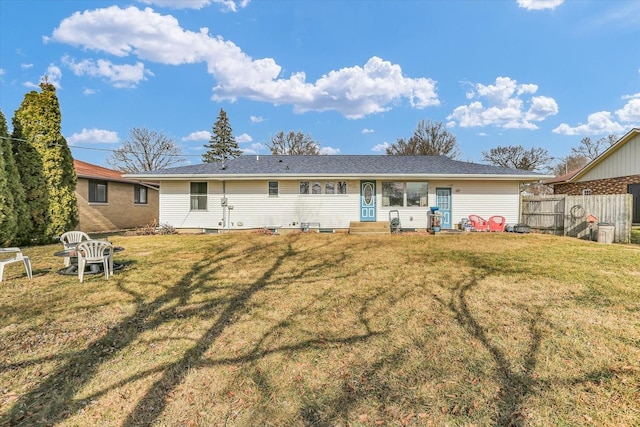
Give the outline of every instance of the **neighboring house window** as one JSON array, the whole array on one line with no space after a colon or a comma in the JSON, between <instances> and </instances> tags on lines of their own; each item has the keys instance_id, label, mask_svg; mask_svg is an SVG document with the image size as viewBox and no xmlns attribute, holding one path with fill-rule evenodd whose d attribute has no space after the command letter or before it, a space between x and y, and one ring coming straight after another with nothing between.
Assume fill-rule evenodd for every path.
<instances>
[{"instance_id":1,"label":"neighboring house window","mask_svg":"<svg viewBox=\"0 0 640 427\"><path fill-rule=\"evenodd\" d=\"M591 190L589 189L583 189L582 191L582 195L589 196L587 195L591 195Z\"/></svg>"},{"instance_id":2,"label":"neighboring house window","mask_svg":"<svg viewBox=\"0 0 640 427\"><path fill-rule=\"evenodd\" d=\"M299 186L299 194L347 194L347 181L336 181L318 182L300 181Z\"/></svg>"},{"instance_id":3,"label":"neighboring house window","mask_svg":"<svg viewBox=\"0 0 640 427\"><path fill-rule=\"evenodd\" d=\"M269 181L269 196L278 196L278 182L276 181Z\"/></svg>"},{"instance_id":4,"label":"neighboring house window","mask_svg":"<svg viewBox=\"0 0 640 427\"><path fill-rule=\"evenodd\" d=\"M407 203L407 207L417 206L418 207L427 207L428 185L426 182L406 182Z\"/></svg>"},{"instance_id":5,"label":"neighboring house window","mask_svg":"<svg viewBox=\"0 0 640 427\"><path fill-rule=\"evenodd\" d=\"M382 192L383 206L388 207L403 206L404 185L403 182L382 182Z\"/></svg>"},{"instance_id":6,"label":"neighboring house window","mask_svg":"<svg viewBox=\"0 0 640 427\"><path fill-rule=\"evenodd\" d=\"M134 204L147 204L147 187L140 185L135 184L134 189Z\"/></svg>"},{"instance_id":7,"label":"neighboring house window","mask_svg":"<svg viewBox=\"0 0 640 427\"><path fill-rule=\"evenodd\" d=\"M190 208L192 211L203 210L207 210L207 182L190 182Z\"/></svg>"},{"instance_id":8,"label":"neighboring house window","mask_svg":"<svg viewBox=\"0 0 640 427\"><path fill-rule=\"evenodd\" d=\"M89 180L89 196L88 198L89 202L98 203L107 203L107 181Z\"/></svg>"}]
</instances>

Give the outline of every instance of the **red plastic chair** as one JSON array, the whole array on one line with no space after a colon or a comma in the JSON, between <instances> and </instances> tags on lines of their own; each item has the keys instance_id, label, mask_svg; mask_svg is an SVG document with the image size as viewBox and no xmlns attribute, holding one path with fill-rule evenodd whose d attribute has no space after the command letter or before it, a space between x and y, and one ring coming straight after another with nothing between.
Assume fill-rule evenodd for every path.
<instances>
[{"instance_id":1,"label":"red plastic chair","mask_svg":"<svg viewBox=\"0 0 640 427\"><path fill-rule=\"evenodd\" d=\"M490 232L503 232L505 228L506 222L506 221L505 217L497 215L490 217L488 223L488 228Z\"/></svg>"},{"instance_id":2,"label":"red plastic chair","mask_svg":"<svg viewBox=\"0 0 640 427\"><path fill-rule=\"evenodd\" d=\"M468 219L471 226L472 231L487 231L489 230L488 225L488 221L477 215L469 215Z\"/></svg>"}]
</instances>

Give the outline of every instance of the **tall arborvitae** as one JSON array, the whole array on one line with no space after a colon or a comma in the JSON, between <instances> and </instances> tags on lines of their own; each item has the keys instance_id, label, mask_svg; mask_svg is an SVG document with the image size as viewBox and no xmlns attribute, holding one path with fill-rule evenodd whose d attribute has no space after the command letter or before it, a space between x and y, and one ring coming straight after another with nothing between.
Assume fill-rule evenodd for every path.
<instances>
[{"instance_id":1,"label":"tall arborvitae","mask_svg":"<svg viewBox=\"0 0 640 427\"><path fill-rule=\"evenodd\" d=\"M61 117L59 105L54 86L46 81L40 84L41 94L34 91L27 94L21 106L16 112L14 119L14 132L21 132L21 139L28 141L25 145L33 148L35 156L31 157L27 152L23 159L30 164L24 166L33 168L38 167L45 182L46 190L30 198L29 191L32 187L26 193L32 209L32 218L36 226L34 238L45 241L75 228L78 223L78 211L75 191L77 180L73 164L73 158L66 141L61 133ZM27 190L26 180L30 186L35 183L31 177L23 177L23 184ZM41 218L45 221L44 228L39 228ZM41 211L43 205L45 210Z\"/></svg>"},{"instance_id":2,"label":"tall arborvitae","mask_svg":"<svg viewBox=\"0 0 640 427\"><path fill-rule=\"evenodd\" d=\"M2 111L0 109L0 246L13 246L15 239L18 225L17 224L18 215L24 212L24 204L20 197L24 198L24 192L20 183L20 178L13 157L11 140L9 138L8 129L6 119Z\"/></svg>"},{"instance_id":3,"label":"tall arborvitae","mask_svg":"<svg viewBox=\"0 0 640 427\"><path fill-rule=\"evenodd\" d=\"M47 214L48 196L46 181L42 172L42 165L40 157L35 149L22 131L19 121L14 116L12 120L13 126L12 138L14 159L20 176L20 181L24 191L25 215L18 217L18 229L16 235L16 241L18 245L24 245L33 242L44 241L48 218Z\"/></svg>"},{"instance_id":4,"label":"tall arborvitae","mask_svg":"<svg viewBox=\"0 0 640 427\"><path fill-rule=\"evenodd\" d=\"M213 133L208 144L203 145L207 150L203 155L203 162L208 163L219 162L223 164L225 160L234 158L239 156L243 153L240 149L232 133L232 129L230 125L229 120L225 111L221 108L218 118L213 127Z\"/></svg>"}]
</instances>

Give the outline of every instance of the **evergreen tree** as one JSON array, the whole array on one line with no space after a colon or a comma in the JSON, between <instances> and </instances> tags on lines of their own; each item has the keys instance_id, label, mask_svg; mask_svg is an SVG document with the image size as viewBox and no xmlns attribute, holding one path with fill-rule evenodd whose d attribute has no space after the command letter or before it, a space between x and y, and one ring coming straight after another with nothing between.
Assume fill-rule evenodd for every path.
<instances>
[{"instance_id":1,"label":"evergreen tree","mask_svg":"<svg viewBox=\"0 0 640 427\"><path fill-rule=\"evenodd\" d=\"M232 133L232 129L225 111L221 109L218 117L213 127L213 134L208 143L203 146L208 149L203 155L203 162L208 163L219 162L223 162L228 159L237 157L243 154L239 147Z\"/></svg>"},{"instance_id":2,"label":"evergreen tree","mask_svg":"<svg viewBox=\"0 0 640 427\"><path fill-rule=\"evenodd\" d=\"M8 131L6 119L2 111L0 109L0 246L12 246L17 233L17 219L16 202L15 197L20 194L24 197L24 192L16 191L20 183L19 176L13 159L12 146Z\"/></svg>"},{"instance_id":3,"label":"evergreen tree","mask_svg":"<svg viewBox=\"0 0 640 427\"><path fill-rule=\"evenodd\" d=\"M19 133L19 138L26 141L16 145L20 148L16 157L19 162L23 185L27 193L27 199L34 227L32 239L46 241L76 227L78 223L78 211L75 190L77 181L71 153L66 141L61 133L61 114L54 86L46 81L40 84L41 94L33 91L25 95L25 99L14 115L14 134Z\"/></svg>"}]
</instances>

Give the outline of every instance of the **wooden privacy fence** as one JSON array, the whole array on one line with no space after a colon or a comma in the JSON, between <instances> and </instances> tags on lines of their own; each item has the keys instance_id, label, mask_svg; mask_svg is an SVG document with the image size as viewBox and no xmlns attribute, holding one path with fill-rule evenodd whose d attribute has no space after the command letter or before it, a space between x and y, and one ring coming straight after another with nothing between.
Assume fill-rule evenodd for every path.
<instances>
[{"instance_id":1,"label":"wooden privacy fence","mask_svg":"<svg viewBox=\"0 0 640 427\"><path fill-rule=\"evenodd\" d=\"M587 240L597 240L598 223L607 223L615 226L613 242L628 243L631 235L633 195L629 194L615 194L613 195L597 195L579 196L563 195L525 196L521 198L521 222L529 226L532 231L574 237ZM596 222L589 222L590 216L597 218Z\"/></svg>"}]
</instances>

